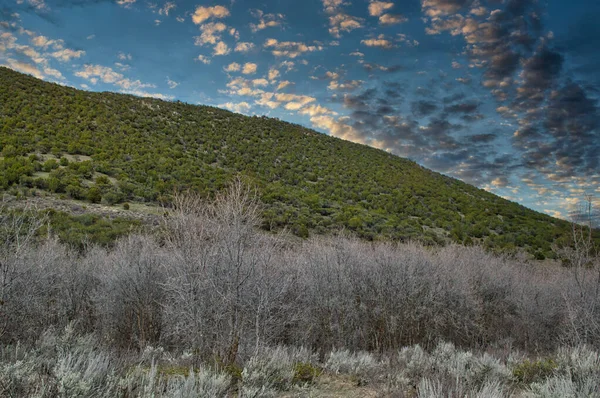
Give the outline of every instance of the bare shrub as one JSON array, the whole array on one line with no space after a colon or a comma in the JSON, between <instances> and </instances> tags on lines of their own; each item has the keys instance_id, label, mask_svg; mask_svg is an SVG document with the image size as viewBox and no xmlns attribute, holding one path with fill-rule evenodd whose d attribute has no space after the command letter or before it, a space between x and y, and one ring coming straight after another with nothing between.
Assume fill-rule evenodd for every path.
<instances>
[{"instance_id":1,"label":"bare shrub","mask_svg":"<svg viewBox=\"0 0 600 398\"><path fill-rule=\"evenodd\" d=\"M101 261L102 267L99 271L98 277L100 284L96 292L95 301L97 306L99 321L97 325L100 333L112 344L123 347L132 347L143 348L146 344L156 342L161 338L161 321L163 293L163 277L161 265L161 257L156 243L152 238L136 235L132 235L119 242L111 252ZM102 255L100 251L95 255Z\"/></svg>"}]
</instances>

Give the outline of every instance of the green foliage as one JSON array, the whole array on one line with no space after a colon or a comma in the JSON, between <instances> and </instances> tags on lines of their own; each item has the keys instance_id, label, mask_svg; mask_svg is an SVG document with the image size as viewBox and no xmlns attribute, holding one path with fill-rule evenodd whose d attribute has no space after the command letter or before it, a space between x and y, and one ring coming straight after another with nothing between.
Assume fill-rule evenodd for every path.
<instances>
[{"instance_id":1,"label":"green foliage","mask_svg":"<svg viewBox=\"0 0 600 398\"><path fill-rule=\"evenodd\" d=\"M314 382L316 378L320 376L322 372L320 368L310 363L301 362L294 364L294 375L292 381L295 384L310 384Z\"/></svg>"},{"instance_id":2,"label":"green foliage","mask_svg":"<svg viewBox=\"0 0 600 398\"><path fill-rule=\"evenodd\" d=\"M557 363L552 359L540 359L536 361L525 360L521 363L516 365L512 370L513 376L516 382L524 384L528 384L542 382L553 375L558 367Z\"/></svg>"},{"instance_id":3,"label":"green foliage","mask_svg":"<svg viewBox=\"0 0 600 398\"><path fill-rule=\"evenodd\" d=\"M42 236L50 232L57 235L60 240L76 248L83 249L87 243L96 243L105 246L110 245L117 239L130 233L140 227L140 221L120 217L111 219L95 214L87 214L76 216L65 213L52 210L48 212L49 216L49 226L42 227L40 231Z\"/></svg>"},{"instance_id":4,"label":"green foliage","mask_svg":"<svg viewBox=\"0 0 600 398\"><path fill-rule=\"evenodd\" d=\"M287 229L302 237L346 230L366 239L419 240L429 245L449 242L484 243L490 249L509 252L524 249L541 258L550 254L552 241L568 233L569 225L469 185L423 168L413 162L376 149L317 133L301 126L265 117L248 117L217 108L109 93L93 93L49 83L0 67L0 145L4 158L0 159L0 189L7 190L13 187L30 187L96 203L112 204L141 202L168 203L173 191L190 189L208 197L221 189L237 174L246 175L259 188L265 207L263 228L270 230ZM43 169L50 175L36 174Z\"/></svg>"}]
</instances>

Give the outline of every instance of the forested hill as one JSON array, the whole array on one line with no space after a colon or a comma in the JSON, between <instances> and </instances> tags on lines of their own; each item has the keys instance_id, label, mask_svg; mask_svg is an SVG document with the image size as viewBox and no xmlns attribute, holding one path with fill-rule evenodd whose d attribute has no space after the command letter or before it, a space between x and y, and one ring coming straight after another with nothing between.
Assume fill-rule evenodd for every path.
<instances>
[{"instance_id":1,"label":"forested hill","mask_svg":"<svg viewBox=\"0 0 600 398\"><path fill-rule=\"evenodd\" d=\"M522 246L539 257L550 254L550 244L568 229L567 223L536 212L464 183L423 168L413 162L376 149L324 135L300 126L265 117L249 117L216 108L110 93L93 93L49 83L0 67L0 189L21 196L47 194L57 198L68 198L119 206L127 202L167 203L173 191L191 188L208 196L225 186L235 175L242 174L256 185L266 206L264 229L277 229L287 227L300 237L345 229L368 239L418 239L428 242L480 242L491 247L509 250Z\"/></svg>"}]
</instances>

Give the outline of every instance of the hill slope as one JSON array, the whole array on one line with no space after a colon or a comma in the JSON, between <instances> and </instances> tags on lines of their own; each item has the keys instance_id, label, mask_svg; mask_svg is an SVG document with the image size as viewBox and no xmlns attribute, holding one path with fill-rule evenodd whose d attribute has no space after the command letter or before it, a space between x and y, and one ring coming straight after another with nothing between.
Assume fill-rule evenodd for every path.
<instances>
[{"instance_id":1,"label":"hill slope","mask_svg":"<svg viewBox=\"0 0 600 398\"><path fill-rule=\"evenodd\" d=\"M92 93L49 83L0 67L0 189L30 195L33 190L53 193L59 196L109 204L168 201L173 190L191 188L208 195L220 189L235 175L240 173L248 177L258 186L266 206L264 228L269 229L287 227L300 236L345 228L365 238L420 239L427 241L468 241L479 239L494 248L524 247L540 255L549 253L551 243L568 229L567 223L533 211L467 184L420 167L415 163L379 150L324 135L300 126L265 117L249 117L216 108L109 93Z\"/></svg>"}]
</instances>

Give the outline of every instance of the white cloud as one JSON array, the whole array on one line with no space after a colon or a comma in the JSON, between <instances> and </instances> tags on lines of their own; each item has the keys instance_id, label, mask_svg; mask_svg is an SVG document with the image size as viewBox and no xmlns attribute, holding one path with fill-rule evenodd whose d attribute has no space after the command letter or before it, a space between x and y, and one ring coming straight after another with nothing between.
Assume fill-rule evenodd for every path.
<instances>
[{"instance_id":1,"label":"white cloud","mask_svg":"<svg viewBox=\"0 0 600 398\"><path fill-rule=\"evenodd\" d=\"M124 52L120 52L117 54L117 58L122 61L131 61L132 59L132 55L130 54L125 54Z\"/></svg>"},{"instance_id":2,"label":"white cloud","mask_svg":"<svg viewBox=\"0 0 600 398\"><path fill-rule=\"evenodd\" d=\"M57 59L62 62L67 62L74 58L79 58L84 55L85 55L85 51L81 50L76 50L78 51L67 49L62 49L64 50L57 51L49 54L53 57Z\"/></svg>"},{"instance_id":3,"label":"white cloud","mask_svg":"<svg viewBox=\"0 0 600 398\"><path fill-rule=\"evenodd\" d=\"M391 2L373 1L369 4L368 8L370 16L381 16L385 11L394 7L394 3Z\"/></svg>"},{"instance_id":4,"label":"white cloud","mask_svg":"<svg viewBox=\"0 0 600 398\"><path fill-rule=\"evenodd\" d=\"M224 70L227 72L236 72L240 71L241 67L242 66L238 63L234 62L225 67Z\"/></svg>"},{"instance_id":5,"label":"white cloud","mask_svg":"<svg viewBox=\"0 0 600 398\"><path fill-rule=\"evenodd\" d=\"M200 46L207 44L215 44L221 40L222 32L226 31L228 26L220 22L211 22L200 26L201 34L200 36L195 37L195 45Z\"/></svg>"},{"instance_id":6,"label":"white cloud","mask_svg":"<svg viewBox=\"0 0 600 398\"><path fill-rule=\"evenodd\" d=\"M310 52L321 51L324 49L321 45L308 45L304 43L300 42L280 42L276 39L270 38L265 41L264 47L271 49L273 55L278 57L282 57L295 58L304 53Z\"/></svg>"},{"instance_id":7,"label":"white cloud","mask_svg":"<svg viewBox=\"0 0 600 398\"><path fill-rule=\"evenodd\" d=\"M403 23L408 21L408 19L401 15L395 14L385 14L381 16L380 15L379 20L380 24L385 25L391 25L396 24Z\"/></svg>"},{"instance_id":8,"label":"white cloud","mask_svg":"<svg viewBox=\"0 0 600 398\"><path fill-rule=\"evenodd\" d=\"M34 8L38 9L39 10L49 10L49 8L45 2L44 0L27 0L27 3ZM26 1L24 0L17 0L17 4L22 4Z\"/></svg>"},{"instance_id":9,"label":"white cloud","mask_svg":"<svg viewBox=\"0 0 600 398\"><path fill-rule=\"evenodd\" d=\"M363 27L362 23L363 19L362 18L354 17L344 13L339 13L329 17L330 26L329 33L336 38L341 38L341 31L348 32L353 30L358 29Z\"/></svg>"},{"instance_id":10,"label":"white cloud","mask_svg":"<svg viewBox=\"0 0 600 398\"><path fill-rule=\"evenodd\" d=\"M203 55L199 55L197 58L199 61L205 64L209 64L211 63L211 59L208 57Z\"/></svg>"},{"instance_id":11,"label":"white cloud","mask_svg":"<svg viewBox=\"0 0 600 398\"><path fill-rule=\"evenodd\" d=\"M48 67L43 69L43 71L45 75L51 76L57 79L59 79L63 80L64 78L64 77L61 72L55 69Z\"/></svg>"},{"instance_id":12,"label":"white cloud","mask_svg":"<svg viewBox=\"0 0 600 398\"><path fill-rule=\"evenodd\" d=\"M216 44L214 48L214 52L213 55L217 56L221 56L226 55L230 53L230 50L226 43L225 43L222 41Z\"/></svg>"},{"instance_id":13,"label":"white cloud","mask_svg":"<svg viewBox=\"0 0 600 398\"><path fill-rule=\"evenodd\" d=\"M251 108L250 104L246 102L232 103L234 102L229 102L222 104L218 105L219 107L223 107L237 113L247 113Z\"/></svg>"},{"instance_id":14,"label":"white cloud","mask_svg":"<svg viewBox=\"0 0 600 398\"><path fill-rule=\"evenodd\" d=\"M264 12L260 10L256 10L252 12L253 16L259 19L259 22L255 24L253 22L249 25L253 33L271 27L281 26L285 18L283 14L264 14Z\"/></svg>"},{"instance_id":15,"label":"white cloud","mask_svg":"<svg viewBox=\"0 0 600 398\"><path fill-rule=\"evenodd\" d=\"M42 35L38 36L36 36L31 39L31 42L34 46L39 47L46 49L51 45L55 45L56 50L57 49L61 49L59 48L62 47L62 43L58 43L54 40L49 39L46 37Z\"/></svg>"},{"instance_id":16,"label":"white cloud","mask_svg":"<svg viewBox=\"0 0 600 398\"><path fill-rule=\"evenodd\" d=\"M134 95L142 97L151 97L166 100L170 100L174 98L173 96L161 94L162 93L151 93L144 90L148 88L155 88L154 84L143 83L139 80L131 80L125 77L121 74L108 67L100 65L94 65L88 64L74 74L77 76L87 80L93 84L97 84L98 81L102 81L103 83L112 84L120 88L120 92Z\"/></svg>"},{"instance_id":17,"label":"white cloud","mask_svg":"<svg viewBox=\"0 0 600 398\"><path fill-rule=\"evenodd\" d=\"M378 47L386 49L389 49L394 47L393 43L390 40L386 39L384 35L380 35L376 38L361 40L361 43L369 47Z\"/></svg>"},{"instance_id":18,"label":"white cloud","mask_svg":"<svg viewBox=\"0 0 600 398\"><path fill-rule=\"evenodd\" d=\"M361 28L363 27L362 22L365 21L361 18L351 16L345 13L341 10L341 6L344 5L343 0L322 0L325 12L330 15L329 20L330 28L329 33L336 38L341 38L341 31L349 32L355 29Z\"/></svg>"},{"instance_id":19,"label":"white cloud","mask_svg":"<svg viewBox=\"0 0 600 398\"><path fill-rule=\"evenodd\" d=\"M173 89L177 87L181 83L176 82L172 80L168 77L167 78L167 83L170 89Z\"/></svg>"},{"instance_id":20,"label":"white cloud","mask_svg":"<svg viewBox=\"0 0 600 398\"><path fill-rule=\"evenodd\" d=\"M249 42L240 42L236 44L234 51L237 52L247 52L254 48L254 44Z\"/></svg>"},{"instance_id":21,"label":"white cloud","mask_svg":"<svg viewBox=\"0 0 600 398\"><path fill-rule=\"evenodd\" d=\"M274 68L270 68L268 72L268 79L272 81L276 79L280 76L280 71Z\"/></svg>"},{"instance_id":22,"label":"white cloud","mask_svg":"<svg viewBox=\"0 0 600 398\"><path fill-rule=\"evenodd\" d=\"M24 73L29 74L37 78L42 79L44 76L42 72L35 66L25 62L19 61L8 57L6 66L14 70Z\"/></svg>"},{"instance_id":23,"label":"white cloud","mask_svg":"<svg viewBox=\"0 0 600 398\"><path fill-rule=\"evenodd\" d=\"M257 64L253 63L245 63L243 67L242 72L244 74L252 74L256 73L257 69Z\"/></svg>"},{"instance_id":24,"label":"white cloud","mask_svg":"<svg viewBox=\"0 0 600 398\"><path fill-rule=\"evenodd\" d=\"M140 97L149 97L164 100L172 100L176 97L169 95L167 95L159 93L152 93L142 90L121 90L122 93L134 95Z\"/></svg>"},{"instance_id":25,"label":"white cloud","mask_svg":"<svg viewBox=\"0 0 600 398\"><path fill-rule=\"evenodd\" d=\"M328 115L326 114L334 115L338 113L334 112L327 108L317 104L318 105L313 105L307 106L302 109L301 109L299 113L304 115L308 115L311 117L313 117L321 115Z\"/></svg>"},{"instance_id":26,"label":"white cloud","mask_svg":"<svg viewBox=\"0 0 600 398\"><path fill-rule=\"evenodd\" d=\"M126 71L130 69L130 66L128 65L117 62L114 64L119 70L124 71Z\"/></svg>"},{"instance_id":27,"label":"white cloud","mask_svg":"<svg viewBox=\"0 0 600 398\"><path fill-rule=\"evenodd\" d=\"M192 20L194 24L200 24L206 20L212 18L224 18L230 15L229 10L222 6L219 5L211 7L198 6L192 16Z\"/></svg>"},{"instance_id":28,"label":"white cloud","mask_svg":"<svg viewBox=\"0 0 600 398\"><path fill-rule=\"evenodd\" d=\"M266 79L262 78L258 79L256 79L252 80L252 82L253 86L258 87L264 87L268 85L269 83Z\"/></svg>"},{"instance_id":29,"label":"white cloud","mask_svg":"<svg viewBox=\"0 0 600 398\"><path fill-rule=\"evenodd\" d=\"M332 90L343 91L351 91L357 88L361 85L362 85L363 81L359 80L351 80L340 83L336 80L332 80L328 86L328 89Z\"/></svg>"},{"instance_id":30,"label":"white cloud","mask_svg":"<svg viewBox=\"0 0 600 398\"><path fill-rule=\"evenodd\" d=\"M163 7L159 9L158 13L161 15L165 15L168 16L170 11L171 10L175 8L176 8L176 4L173 2L166 2Z\"/></svg>"},{"instance_id":31,"label":"white cloud","mask_svg":"<svg viewBox=\"0 0 600 398\"><path fill-rule=\"evenodd\" d=\"M137 0L117 0L117 4L123 6L127 8L131 7L136 1Z\"/></svg>"},{"instance_id":32,"label":"white cloud","mask_svg":"<svg viewBox=\"0 0 600 398\"><path fill-rule=\"evenodd\" d=\"M351 126L344 123L343 121L337 120L331 116L325 115L317 115L310 118L311 123L316 127L328 131L332 136L359 143L366 144L365 140L361 133Z\"/></svg>"},{"instance_id":33,"label":"white cloud","mask_svg":"<svg viewBox=\"0 0 600 398\"><path fill-rule=\"evenodd\" d=\"M284 88L289 86L295 84L295 83L285 80L286 81L281 81L278 85L276 89L279 91L280 90L284 89Z\"/></svg>"}]
</instances>

